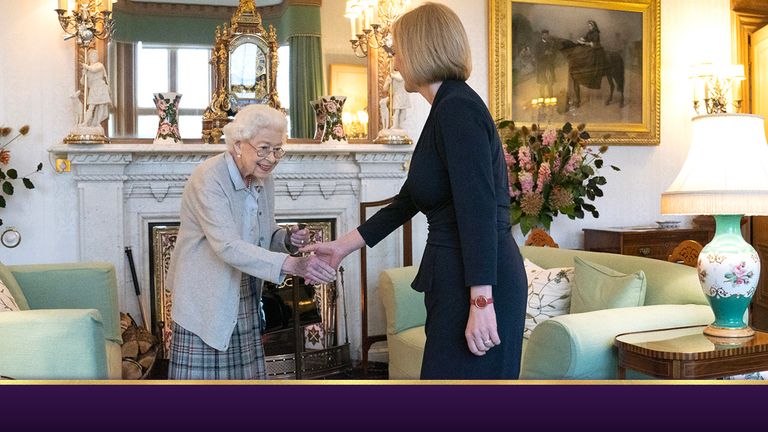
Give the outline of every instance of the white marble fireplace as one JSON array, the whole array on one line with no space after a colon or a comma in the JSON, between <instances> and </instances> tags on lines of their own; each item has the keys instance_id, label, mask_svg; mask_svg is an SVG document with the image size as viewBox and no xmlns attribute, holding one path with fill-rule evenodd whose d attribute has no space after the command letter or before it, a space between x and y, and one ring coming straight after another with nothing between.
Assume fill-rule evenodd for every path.
<instances>
[{"instance_id":1,"label":"white marble fireplace","mask_svg":"<svg viewBox=\"0 0 768 432\"><path fill-rule=\"evenodd\" d=\"M224 145L189 144L183 145L159 145L116 142L106 145L57 145L49 150L58 158L69 158L78 190L78 211L79 259L83 261L103 261L113 263L117 271L121 309L137 318L141 316L125 253L126 246L132 249L142 294L141 300L147 313L151 310L149 265L150 223L177 222L182 191L189 174L201 161L224 150ZM276 215L278 219L322 218L336 220L336 234L342 234L359 225L359 203L384 199L395 194L404 181L412 146L394 146L366 144L329 145L323 144L287 144L287 154L276 170ZM352 358L360 358L360 255L356 253L344 260L346 306ZM375 259L369 258L369 286L374 285L380 269L401 265L399 242L390 242L374 249ZM384 331L383 311L377 303L372 309L370 321L371 333ZM340 341L344 339L344 320L340 297L338 315ZM372 302L378 303L378 295L370 296Z\"/></svg>"}]
</instances>

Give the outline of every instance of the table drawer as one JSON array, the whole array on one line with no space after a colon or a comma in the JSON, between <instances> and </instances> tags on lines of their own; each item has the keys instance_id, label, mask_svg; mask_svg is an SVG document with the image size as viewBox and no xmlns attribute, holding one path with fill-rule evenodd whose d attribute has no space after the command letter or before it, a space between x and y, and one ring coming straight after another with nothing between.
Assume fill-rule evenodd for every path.
<instances>
[{"instance_id":1,"label":"table drawer","mask_svg":"<svg viewBox=\"0 0 768 432\"><path fill-rule=\"evenodd\" d=\"M685 240L694 240L704 245L709 241L709 232L704 230L687 228L671 229L628 229L618 228L614 229L585 229L585 250L608 252L666 260L676 246Z\"/></svg>"}]
</instances>

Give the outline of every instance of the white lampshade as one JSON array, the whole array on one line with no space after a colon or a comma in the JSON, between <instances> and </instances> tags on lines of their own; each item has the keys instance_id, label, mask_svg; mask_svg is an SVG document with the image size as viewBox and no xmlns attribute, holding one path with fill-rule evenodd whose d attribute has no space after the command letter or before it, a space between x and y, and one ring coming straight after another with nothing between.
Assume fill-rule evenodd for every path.
<instances>
[{"instance_id":1,"label":"white lampshade","mask_svg":"<svg viewBox=\"0 0 768 432\"><path fill-rule=\"evenodd\" d=\"M765 137L763 117L757 115L745 114L713 114L694 117L692 121L692 143L685 161L677 177L661 198L661 214L696 215L768 215L768 144Z\"/></svg>"}]
</instances>

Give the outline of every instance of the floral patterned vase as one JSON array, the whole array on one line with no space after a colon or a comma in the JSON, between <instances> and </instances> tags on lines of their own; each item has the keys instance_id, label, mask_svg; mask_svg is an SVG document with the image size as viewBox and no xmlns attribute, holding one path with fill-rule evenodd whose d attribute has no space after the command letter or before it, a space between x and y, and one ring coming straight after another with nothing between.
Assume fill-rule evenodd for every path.
<instances>
[{"instance_id":1,"label":"floral patterned vase","mask_svg":"<svg viewBox=\"0 0 768 432\"><path fill-rule=\"evenodd\" d=\"M318 99L319 100L310 101L310 105L315 112L316 124L316 129L315 134L313 139L318 140L322 140L325 124L326 118L326 114L322 100Z\"/></svg>"},{"instance_id":2,"label":"floral patterned vase","mask_svg":"<svg viewBox=\"0 0 768 432\"><path fill-rule=\"evenodd\" d=\"M747 337L755 333L743 320L744 314L755 292L760 272L760 262L757 251L743 239L740 228L741 215L715 215L716 231L713 240L702 249L698 259L699 280L715 316L715 321L703 331L708 335L722 337Z\"/></svg>"},{"instance_id":3,"label":"floral patterned vase","mask_svg":"<svg viewBox=\"0 0 768 432\"><path fill-rule=\"evenodd\" d=\"M322 139L320 140L324 143L328 142L333 143L347 143L346 137L342 121L342 109L347 96L325 96L321 98L322 105L326 115Z\"/></svg>"},{"instance_id":4,"label":"floral patterned vase","mask_svg":"<svg viewBox=\"0 0 768 432\"><path fill-rule=\"evenodd\" d=\"M182 95L178 93L170 92L163 93L155 93L153 99L156 106L159 119L158 131L152 144L180 144L182 141L178 125L178 112L179 102Z\"/></svg>"}]
</instances>

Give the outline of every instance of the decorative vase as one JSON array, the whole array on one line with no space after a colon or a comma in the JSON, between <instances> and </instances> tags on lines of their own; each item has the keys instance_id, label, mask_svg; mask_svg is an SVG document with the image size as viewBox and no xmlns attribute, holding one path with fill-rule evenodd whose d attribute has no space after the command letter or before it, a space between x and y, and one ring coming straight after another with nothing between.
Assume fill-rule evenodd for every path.
<instances>
[{"instance_id":1,"label":"decorative vase","mask_svg":"<svg viewBox=\"0 0 768 432\"><path fill-rule=\"evenodd\" d=\"M715 321L703 331L706 335L725 337L749 337L755 333L743 320L744 314L756 290L760 272L760 261L756 250L742 238L740 227L741 215L716 215L716 232L711 242L704 247L699 255L698 264L699 279L705 294L715 315Z\"/></svg>"},{"instance_id":2,"label":"decorative vase","mask_svg":"<svg viewBox=\"0 0 768 432\"><path fill-rule=\"evenodd\" d=\"M322 142L341 143L347 143L346 136L342 121L342 112L344 103L346 100L346 96L340 96L333 95L329 96L325 96L321 98L321 103L326 116L323 131Z\"/></svg>"},{"instance_id":3,"label":"decorative vase","mask_svg":"<svg viewBox=\"0 0 768 432\"><path fill-rule=\"evenodd\" d=\"M180 99L182 95L174 92L166 92L164 93L155 93L153 99L156 106L159 119L158 130L155 138L152 144L180 144L182 141L178 125L178 108Z\"/></svg>"},{"instance_id":4,"label":"decorative vase","mask_svg":"<svg viewBox=\"0 0 768 432\"><path fill-rule=\"evenodd\" d=\"M310 105L315 112L316 126L314 138L316 140L322 140L326 118L326 114L322 100L318 99L319 100L310 101Z\"/></svg>"}]
</instances>

